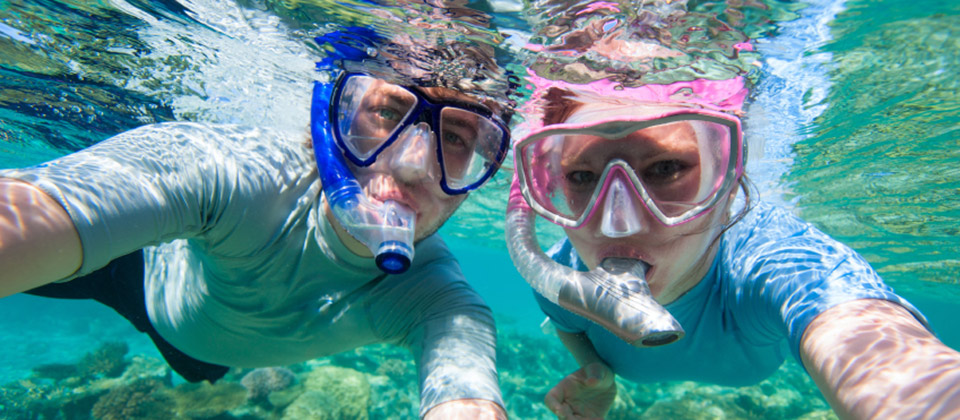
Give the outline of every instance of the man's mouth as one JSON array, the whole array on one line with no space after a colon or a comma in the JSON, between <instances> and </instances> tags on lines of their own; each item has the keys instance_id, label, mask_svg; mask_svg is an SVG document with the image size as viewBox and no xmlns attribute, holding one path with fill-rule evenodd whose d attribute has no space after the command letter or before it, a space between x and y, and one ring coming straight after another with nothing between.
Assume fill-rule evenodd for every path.
<instances>
[{"instance_id":1,"label":"man's mouth","mask_svg":"<svg viewBox=\"0 0 960 420\"><path fill-rule=\"evenodd\" d=\"M363 189L364 194L372 200L381 203L390 200L394 201L416 212L418 211L415 205L415 201L410 199L406 194L394 185L386 185L390 182L382 177L378 177L367 182Z\"/></svg>"}]
</instances>

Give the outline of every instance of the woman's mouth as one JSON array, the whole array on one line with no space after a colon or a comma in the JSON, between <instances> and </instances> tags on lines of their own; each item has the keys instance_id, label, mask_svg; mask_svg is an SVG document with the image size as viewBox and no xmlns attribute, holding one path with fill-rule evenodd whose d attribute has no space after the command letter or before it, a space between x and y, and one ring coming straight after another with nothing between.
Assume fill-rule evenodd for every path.
<instances>
[{"instance_id":1,"label":"woman's mouth","mask_svg":"<svg viewBox=\"0 0 960 420\"><path fill-rule=\"evenodd\" d=\"M601 248L596 255L598 262L608 258L616 258L640 260L648 264L650 263L640 251L633 247L617 245L612 245Z\"/></svg>"},{"instance_id":2,"label":"woman's mouth","mask_svg":"<svg viewBox=\"0 0 960 420\"><path fill-rule=\"evenodd\" d=\"M643 262L646 268L647 277L649 278L654 270L654 266L648 257L643 253L633 247L617 245L612 245L600 249L596 255L597 266L604 265L604 261L609 260L633 260Z\"/></svg>"}]
</instances>

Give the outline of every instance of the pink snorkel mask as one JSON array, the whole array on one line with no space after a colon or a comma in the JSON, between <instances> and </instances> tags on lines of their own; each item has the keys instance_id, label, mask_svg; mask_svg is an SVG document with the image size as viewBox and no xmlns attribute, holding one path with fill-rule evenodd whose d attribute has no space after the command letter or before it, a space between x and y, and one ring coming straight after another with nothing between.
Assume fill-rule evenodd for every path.
<instances>
[{"instance_id":1,"label":"pink snorkel mask","mask_svg":"<svg viewBox=\"0 0 960 420\"><path fill-rule=\"evenodd\" d=\"M520 189L526 201L537 213L560 226L577 229L589 222L603 203L603 233L610 237L628 236L637 232L638 221L637 216L634 200L638 202L663 225L674 226L690 221L706 213L734 187L743 172L743 144L739 119L728 114L699 108L665 108L657 104L611 105L590 103L566 119L565 123L546 126L535 130L515 145L515 159Z\"/></svg>"},{"instance_id":2,"label":"pink snorkel mask","mask_svg":"<svg viewBox=\"0 0 960 420\"><path fill-rule=\"evenodd\" d=\"M531 207L543 217L563 227L578 228L588 222L598 208L599 200L623 202L609 193L632 192L649 212L665 225L672 226L684 223L705 213L736 185L743 173L745 151L739 115L748 92L741 76L725 80L698 80L677 82L665 85L649 84L636 87L623 87L607 79L580 84L542 78L530 71L528 78L535 88L531 98L524 106L525 123L515 130L514 155L517 169L508 207ZM550 89L561 89L569 94L568 99L584 104L560 123L544 125L545 96ZM645 181L638 173L669 171L659 176L685 174L664 167L672 164L700 170L698 174L690 174L672 183ZM644 153L667 154L658 166L635 168L622 159L631 155L639 160ZM606 144L587 147L582 143L606 138ZM699 152L695 155L678 155L680 149L688 150L692 148ZM578 185L565 177L569 174L580 176ZM622 150L621 159L597 160L606 156L616 156ZM601 150L593 153L582 151L590 147ZM647 159L643 163L654 165Z\"/></svg>"},{"instance_id":3,"label":"pink snorkel mask","mask_svg":"<svg viewBox=\"0 0 960 420\"><path fill-rule=\"evenodd\" d=\"M609 237L624 237L638 232L639 227L630 221L642 210L633 205L638 202L663 225L672 226L690 221L712 209L737 183L743 172L744 147L738 114L747 92L741 77L719 81L701 80L623 88L605 79L581 85L541 78L530 72L535 91L526 106L527 123L514 132L528 133L513 146L516 166L507 212L507 243L515 265L528 283L548 300L601 325L625 341L637 347L656 346L675 341L685 335L681 326L653 297L645 280L646 262L623 258L608 258L587 273L555 263L541 251L534 227L534 211L556 224L569 228L583 227L602 205L605 216L600 229ZM562 89L565 99L583 104L561 122L544 126L542 111L547 108L545 95L552 88ZM613 217L620 212L632 217Z\"/></svg>"}]
</instances>

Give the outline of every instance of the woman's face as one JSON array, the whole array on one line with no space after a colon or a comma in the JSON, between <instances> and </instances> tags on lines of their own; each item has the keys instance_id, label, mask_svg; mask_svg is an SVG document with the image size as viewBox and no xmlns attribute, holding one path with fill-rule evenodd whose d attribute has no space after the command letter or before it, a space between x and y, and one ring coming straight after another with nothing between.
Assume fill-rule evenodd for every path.
<instances>
[{"instance_id":1,"label":"woman's face","mask_svg":"<svg viewBox=\"0 0 960 420\"><path fill-rule=\"evenodd\" d=\"M566 229L567 235L585 263L591 270L606 258L615 257L638 259L650 264L647 280L655 297L663 304L669 303L694 286L707 273L715 253L713 245L724 223L732 194L719 202L713 209L693 220L673 227L667 227L648 211L638 197L631 193L633 216L640 226L640 231L627 237L611 238L602 233L601 226L605 212L613 212L618 209L608 209L603 202L598 202L594 214L585 225L578 229ZM589 135L579 135L565 142L561 162L565 181L564 194L571 208L578 209L586 206L606 165L613 159L621 159L630 165L650 196L658 202L692 202L701 188L701 158L692 124L681 122L648 128L631 134L634 138L611 140ZM627 185L631 183L623 173L610 174ZM670 212L669 204L661 204L660 211Z\"/></svg>"}]
</instances>

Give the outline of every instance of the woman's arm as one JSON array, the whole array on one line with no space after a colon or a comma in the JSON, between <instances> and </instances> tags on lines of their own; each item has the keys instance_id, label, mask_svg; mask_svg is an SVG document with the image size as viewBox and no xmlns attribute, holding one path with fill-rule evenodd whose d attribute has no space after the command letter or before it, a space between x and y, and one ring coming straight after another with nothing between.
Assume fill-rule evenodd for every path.
<instances>
[{"instance_id":1,"label":"woman's arm","mask_svg":"<svg viewBox=\"0 0 960 420\"><path fill-rule=\"evenodd\" d=\"M582 367L586 366L592 363L598 362L603 363L589 338L584 333L576 334L564 332L559 330L556 331L560 340L578 363Z\"/></svg>"},{"instance_id":2,"label":"woman's arm","mask_svg":"<svg viewBox=\"0 0 960 420\"><path fill-rule=\"evenodd\" d=\"M937 419L960 418L960 353L946 346L935 337L909 312L898 304L881 300L865 299L845 303L830 309L816 317L806 329L801 345L801 357L805 366L821 391L841 419Z\"/></svg>"},{"instance_id":3,"label":"woman's arm","mask_svg":"<svg viewBox=\"0 0 960 420\"><path fill-rule=\"evenodd\" d=\"M545 398L545 403L549 409L561 419L600 419L604 418L614 402L617 391L615 379L615 375L599 356L589 338L584 334L573 334L557 330L557 335L577 361L581 368L567 376L552 389L548 393Z\"/></svg>"},{"instance_id":4,"label":"woman's arm","mask_svg":"<svg viewBox=\"0 0 960 420\"><path fill-rule=\"evenodd\" d=\"M22 292L67 277L79 268L82 258L82 250L80 240L74 225L66 212L57 201L33 185L18 180L0 179L0 274L0 297Z\"/></svg>"}]
</instances>

